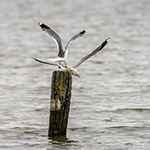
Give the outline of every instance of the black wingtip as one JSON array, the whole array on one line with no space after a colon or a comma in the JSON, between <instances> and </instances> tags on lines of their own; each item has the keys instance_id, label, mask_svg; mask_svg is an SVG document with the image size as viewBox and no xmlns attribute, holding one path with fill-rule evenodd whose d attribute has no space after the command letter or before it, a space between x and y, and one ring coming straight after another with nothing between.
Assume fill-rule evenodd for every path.
<instances>
[{"instance_id":1,"label":"black wingtip","mask_svg":"<svg viewBox=\"0 0 150 150\"><path fill-rule=\"evenodd\" d=\"M48 29L50 28L46 25L42 23L38 23L39 25L43 30Z\"/></svg>"},{"instance_id":2,"label":"black wingtip","mask_svg":"<svg viewBox=\"0 0 150 150\"><path fill-rule=\"evenodd\" d=\"M35 60L37 59L31 56L30 57L30 58Z\"/></svg>"},{"instance_id":3,"label":"black wingtip","mask_svg":"<svg viewBox=\"0 0 150 150\"><path fill-rule=\"evenodd\" d=\"M107 44L110 38L109 36L102 44L101 47L101 49Z\"/></svg>"},{"instance_id":4,"label":"black wingtip","mask_svg":"<svg viewBox=\"0 0 150 150\"><path fill-rule=\"evenodd\" d=\"M110 39L110 37L109 37L106 39L107 43Z\"/></svg>"},{"instance_id":5,"label":"black wingtip","mask_svg":"<svg viewBox=\"0 0 150 150\"><path fill-rule=\"evenodd\" d=\"M30 56L31 59L34 59L34 57Z\"/></svg>"},{"instance_id":6,"label":"black wingtip","mask_svg":"<svg viewBox=\"0 0 150 150\"><path fill-rule=\"evenodd\" d=\"M85 32L85 30L84 30L80 32L80 35L83 35Z\"/></svg>"}]
</instances>

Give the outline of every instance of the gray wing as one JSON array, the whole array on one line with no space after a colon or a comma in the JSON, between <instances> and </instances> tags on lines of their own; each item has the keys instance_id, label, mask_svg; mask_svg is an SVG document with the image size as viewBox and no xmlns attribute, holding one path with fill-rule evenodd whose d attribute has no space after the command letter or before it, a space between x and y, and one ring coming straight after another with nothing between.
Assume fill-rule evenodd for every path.
<instances>
[{"instance_id":1,"label":"gray wing","mask_svg":"<svg viewBox=\"0 0 150 150\"><path fill-rule=\"evenodd\" d=\"M74 68L78 68L81 64L92 56L94 55L102 49L103 49L103 47L109 42L107 41L111 38L107 38L102 44L89 54L82 58L74 67Z\"/></svg>"},{"instance_id":2,"label":"gray wing","mask_svg":"<svg viewBox=\"0 0 150 150\"><path fill-rule=\"evenodd\" d=\"M71 38L67 44L65 48L65 51L67 49L70 43L74 41L85 33L85 30L82 31L76 35Z\"/></svg>"},{"instance_id":3,"label":"gray wing","mask_svg":"<svg viewBox=\"0 0 150 150\"><path fill-rule=\"evenodd\" d=\"M64 57L64 50L62 49L62 45L60 36L54 31L49 27L46 25L42 23L39 23L39 26L44 30L42 31L46 31L45 32L48 36L52 37L54 41L55 41L57 46L59 50L58 56L60 57Z\"/></svg>"},{"instance_id":4,"label":"gray wing","mask_svg":"<svg viewBox=\"0 0 150 150\"><path fill-rule=\"evenodd\" d=\"M33 57L30 57L33 59L38 62L45 64L51 65L60 66L56 63L54 63L43 61Z\"/></svg>"}]
</instances>

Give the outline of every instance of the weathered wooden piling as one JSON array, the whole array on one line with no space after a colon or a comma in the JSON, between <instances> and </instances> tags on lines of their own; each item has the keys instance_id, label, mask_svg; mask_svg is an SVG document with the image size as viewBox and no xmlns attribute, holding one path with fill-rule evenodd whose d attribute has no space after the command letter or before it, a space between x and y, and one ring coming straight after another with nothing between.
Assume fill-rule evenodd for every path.
<instances>
[{"instance_id":1,"label":"weathered wooden piling","mask_svg":"<svg viewBox=\"0 0 150 150\"><path fill-rule=\"evenodd\" d=\"M72 76L70 72L68 71L54 71L52 76L51 91L50 108L49 126L48 135L50 137L62 136L66 136L67 127L69 111L70 107L71 92L72 86Z\"/></svg>"}]
</instances>

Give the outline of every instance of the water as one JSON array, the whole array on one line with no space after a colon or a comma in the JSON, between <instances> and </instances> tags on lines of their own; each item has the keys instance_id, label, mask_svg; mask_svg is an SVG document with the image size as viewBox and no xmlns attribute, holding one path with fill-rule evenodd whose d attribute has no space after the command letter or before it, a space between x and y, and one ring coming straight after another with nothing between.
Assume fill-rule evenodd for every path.
<instances>
[{"instance_id":1,"label":"water","mask_svg":"<svg viewBox=\"0 0 150 150\"><path fill-rule=\"evenodd\" d=\"M121 0L114 1L90 0L75 1L71 0L62 1L34 0L10 0L1 0L0 11L0 113L0 149L9 149L13 150L20 149L37 149L41 150L64 149L82 149L121 150L127 149L136 150L148 150L150 146L150 137L149 133L150 129L150 82L150 53L149 49L150 45L150 29L149 25L150 23L149 14L150 2L146 0L137 1ZM43 22L51 27L60 34L64 47L70 37L85 29L86 33L83 37L71 44L69 48L70 52L67 62L70 65L74 65L83 56L89 53L100 44L108 37L111 37L109 44L98 54L80 66L79 70L82 78L73 77L73 86L67 134L67 140L51 139L47 138L49 115L49 107L50 85L52 72L57 68L54 66L48 66L37 63L30 59L30 56L45 59L56 56L57 52L55 43L43 33L37 23Z\"/></svg>"}]
</instances>

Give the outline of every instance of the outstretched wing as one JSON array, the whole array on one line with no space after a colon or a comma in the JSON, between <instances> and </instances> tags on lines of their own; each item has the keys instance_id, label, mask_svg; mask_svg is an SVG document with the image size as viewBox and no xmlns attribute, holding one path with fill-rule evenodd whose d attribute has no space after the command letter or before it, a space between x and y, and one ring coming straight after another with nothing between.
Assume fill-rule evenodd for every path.
<instances>
[{"instance_id":1,"label":"outstretched wing","mask_svg":"<svg viewBox=\"0 0 150 150\"><path fill-rule=\"evenodd\" d=\"M46 25L42 23L39 23L39 25L48 36L52 37L54 41L55 41L57 46L59 50L58 56L60 57L64 57L64 52L62 48L62 45L60 36L54 31L49 27Z\"/></svg>"},{"instance_id":2,"label":"outstretched wing","mask_svg":"<svg viewBox=\"0 0 150 150\"><path fill-rule=\"evenodd\" d=\"M71 38L67 44L65 48L65 51L67 49L70 43L74 41L78 38L82 36L85 32L85 30L82 31L76 35Z\"/></svg>"},{"instance_id":3,"label":"outstretched wing","mask_svg":"<svg viewBox=\"0 0 150 150\"><path fill-rule=\"evenodd\" d=\"M54 63L43 61L33 57L30 57L33 59L38 62L45 64L51 65L60 66L56 63Z\"/></svg>"},{"instance_id":4,"label":"outstretched wing","mask_svg":"<svg viewBox=\"0 0 150 150\"><path fill-rule=\"evenodd\" d=\"M107 41L111 38L107 38L102 44L89 54L82 58L73 68L77 68L85 61L94 55L102 49L103 49L103 47L109 42Z\"/></svg>"}]
</instances>

